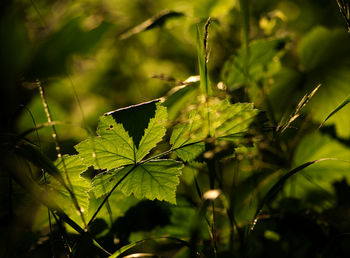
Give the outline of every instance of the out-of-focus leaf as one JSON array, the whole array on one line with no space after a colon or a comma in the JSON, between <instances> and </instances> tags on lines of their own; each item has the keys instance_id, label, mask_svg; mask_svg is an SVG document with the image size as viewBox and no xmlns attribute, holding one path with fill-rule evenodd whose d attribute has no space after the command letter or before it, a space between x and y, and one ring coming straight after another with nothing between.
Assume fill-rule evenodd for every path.
<instances>
[{"instance_id":1,"label":"out-of-focus leaf","mask_svg":"<svg viewBox=\"0 0 350 258\"><path fill-rule=\"evenodd\" d=\"M83 17L79 17L73 19L68 22L61 28L50 36L49 36L47 40L41 44L35 55L32 63L28 72L28 75L33 78L40 78L60 75L66 72L69 59L75 54L79 54L80 55L85 54L92 50L100 41L102 37L110 27L109 23L103 22L97 27L92 29L83 27Z\"/></svg>"},{"instance_id":2,"label":"out-of-focus leaf","mask_svg":"<svg viewBox=\"0 0 350 258\"><path fill-rule=\"evenodd\" d=\"M86 165L93 165L97 168L111 170L125 165L134 164L143 159L156 145L161 140L165 133L165 128L167 121L167 115L166 108L162 106L157 99L157 101L148 102L122 109L110 112L101 117L99 123L97 131L99 136L88 139L75 146Z\"/></svg>"},{"instance_id":3,"label":"out-of-focus leaf","mask_svg":"<svg viewBox=\"0 0 350 258\"><path fill-rule=\"evenodd\" d=\"M324 159L320 159L309 161L293 169L284 175L276 182L271 187L257 205L257 208L254 217L251 222L250 229L252 231L258 221L258 217L263 208L265 204L272 202L279 192L283 190L283 188L286 184L288 179L289 179L297 173L301 172L302 171L306 168L314 164L325 161L329 160L333 160L330 158L322 158Z\"/></svg>"},{"instance_id":4,"label":"out-of-focus leaf","mask_svg":"<svg viewBox=\"0 0 350 258\"><path fill-rule=\"evenodd\" d=\"M310 71L326 66L330 68L332 65L336 65L349 64L349 57L345 55L349 53L350 49L350 45L346 43L348 43L350 39L348 34L341 29L335 29L331 30L324 27L319 26L310 31L301 41L299 45L298 50L300 57L300 62L303 67L306 71Z\"/></svg>"},{"instance_id":5,"label":"out-of-focus leaf","mask_svg":"<svg viewBox=\"0 0 350 258\"><path fill-rule=\"evenodd\" d=\"M187 102L191 99L197 91L198 87L198 83L194 83L196 84L192 84L181 86L179 86L175 91L170 93L170 94L166 99L163 104L167 108L168 112L168 116L170 121L176 118L176 117L179 113L184 107Z\"/></svg>"},{"instance_id":6,"label":"out-of-focus leaf","mask_svg":"<svg viewBox=\"0 0 350 258\"><path fill-rule=\"evenodd\" d=\"M298 146L294 156L294 164L295 168L287 173L278 180L265 195L263 199L259 203L251 226L251 230L253 229L258 219L258 216L264 205L272 201L280 191L285 190L285 193L294 197L305 199L309 194L315 191L320 191L324 194L332 196L334 189L332 185L336 180L340 180L344 178L350 179L350 149L329 137L318 133L314 133L304 138ZM289 179L293 176L293 180Z\"/></svg>"},{"instance_id":7,"label":"out-of-focus leaf","mask_svg":"<svg viewBox=\"0 0 350 258\"><path fill-rule=\"evenodd\" d=\"M207 18L208 17L218 17L218 18L223 16L230 12L231 10L237 3L236 1L222 0L203 0L205 1L201 1L193 2L192 5L194 10L193 10L195 17Z\"/></svg>"},{"instance_id":8,"label":"out-of-focus leaf","mask_svg":"<svg viewBox=\"0 0 350 258\"><path fill-rule=\"evenodd\" d=\"M182 163L171 160L153 160L149 162L135 166L130 165L118 170L112 171L107 174L102 174L94 178L93 181L94 192L98 198L112 190L116 183L120 182L117 189L121 190L125 195L129 195L133 194L136 198L142 199L143 198L163 200L173 203L176 203L176 187L179 183L179 177L181 173ZM121 181L122 177L125 179Z\"/></svg>"},{"instance_id":9,"label":"out-of-focus leaf","mask_svg":"<svg viewBox=\"0 0 350 258\"><path fill-rule=\"evenodd\" d=\"M324 119L325 115L329 114L336 109L340 101L350 94L350 36L342 29L337 29L331 30L321 27L317 27L303 38L299 46L299 50L300 60L304 70L307 72L307 87L320 83L322 86L309 105L309 109L313 114L314 119L321 123ZM337 115L330 118L325 124L334 124L338 135L345 138L350 137L350 107L347 106L338 111Z\"/></svg>"},{"instance_id":10,"label":"out-of-focus leaf","mask_svg":"<svg viewBox=\"0 0 350 258\"><path fill-rule=\"evenodd\" d=\"M78 155L64 155L62 160L62 158L56 161L55 164L61 173L63 178L66 178L66 172L69 178L70 184L66 183L68 187L72 187L72 191L75 197L82 212L83 213L88 211L89 203L89 199L88 192L90 189L90 182L86 179L81 176L81 175L87 168ZM51 180L50 186L58 192L57 201L62 207L61 207L71 218L77 216L77 212L69 192L60 184Z\"/></svg>"},{"instance_id":11,"label":"out-of-focus leaf","mask_svg":"<svg viewBox=\"0 0 350 258\"><path fill-rule=\"evenodd\" d=\"M286 44L289 38L279 38L281 39L263 40L258 40L253 42L249 45L248 68L248 74L245 74L244 70L244 56L245 56L243 48L239 50L237 54L230 59L230 60L226 62L222 71L222 78L225 83L229 89L235 89L240 87L244 85L247 80L256 83L260 80L273 76L280 68L279 58L279 54Z\"/></svg>"},{"instance_id":12,"label":"out-of-focus leaf","mask_svg":"<svg viewBox=\"0 0 350 258\"><path fill-rule=\"evenodd\" d=\"M273 79L274 83L271 86L269 90L269 99L271 107L278 121L282 115L286 115L293 112L292 107L294 110L293 103L297 103L303 95L298 91L298 85L300 85L302 81L302 74L296 70L288 68L283 67L279 72L274 75ZM267 108L266 103L264 108L268 109Z\"/></svg>"},{"instance_id":13,"label":"out-of-focus leaf","mask_svg":"<svg viewBox=\"0 0 350 258\"><path fill-rule=\"evenodd\" d=\"M43 124L47 123L47 118L40 96L36 96L28 103L26 107L30 110L36 124L36 125ZM51 115L54 121L58 121L63 122L67 121L67 113L61 105L53 98L47 96L47 101L49 104ZM35 127L33 123L32 117L28 114L27 110L23 110L22 114L20 115L17 123L17 127L19 131L23 131L31 129ZM41 133L41 137L48 136L46 137L51 138L51 134L52 132L50 127L45 127L40 130ZM60 134L61 136L64 133ZM59 129L61 128L56 128Z\"/></svg>"},{"instance_id":14,"label":"out-of-focus leaf","mask_svg":"<svg viewBox=\"0 0 350 258\"><path fill-rule=\"evenodd\" d=\"M349 96L338 106L337 107L337 108L331 112L321 124L320 126L321 128L323 124L330 118L343 108L348 104L350 103L350 96Z\"/></svg>"},{"instance_id":15,"label":"out-of-focus leaf","mask_svg":"<svg viewBox=\"0 0 350 258\"><path fill-rule=\"evenodd\" d=\"M137 199L133 196L126 196L120 191L116 189L110 196L108 199L109 206L112 211L113 215L113 219L117 219L118 217L122 216L126 213L129 208L137 204L137 203L141 201ZM95 212L103 200L105 196L101 196L99 199L94 193L95 192L91 190L88 194L89 194L89 210L87 218L87 220L90 220L92 216ZM100 218L105 220L109 215L109 213L108 209L104 208L102 208L96 217L96 219ZM109 222L113 223L110 221L106 220L107 224ZM112 226L111 223L110 226Z\"/></svg>"},{"instance_id":16,"label":"out-of-focus leaf","mask_svg":"<svg viewBox=\"0 0 350 258\"><path fill-rule=\"evenodd\" d=\"M294 156L294 164L299 165L313 160L317 160L327 158L336 159L338 160L327 161L320 163L318 163L305 169L295 176L295 180L289 184L289 185L297 197L305 197L308 191L317 190L321 190L332 194L333 190L332 183L337 180L344 178L350 179L350 149L329 137L318 133L314 133L304 138L299 144Z\"/></svg>"},{"instance_id":17,"label":"out-of-focus leaf","mask_svg":"<svg viewBox=\"0 0 350 258\"><path fill-rule=\"evenodd\" d=\"M1 40L0 47L1 48L0 55L0 69L2 85L5 87L12 86L16 77L20 76L29 60L29 57L31 49L26 29L23 22L20 18L15 12L12 11L7 13L0 18L0 36Z\"/></svg>"},{"instance_id":18,"label":"out-of-focus leaf","mask_svg":"<svg viewBox=\"0 0 350 258\"><path fill-rule=\"evenodd\" d=\"M59 181L64 184L62 175L58 169L52 161L45 155L35 146L31 144L23 142L19 144L18 144L14 150L14 153L23 158L31 162L39 168L43 169L49 174L55 178Z\"/></svg>"},{"instance_id":19,"label":"out-of-focus leaf","mask_svg":"<svg viewBox=\"0 0 350 258\"><path fill-rule=\"evenodd\" d=\"M126 39L134 35L147 30L154 28L158 26L163 26L163 25L168 19L183 16L183 13L172 11L166 10L162 11L151 18L145 21L139 25L127 31L120 35L120 39Z\"/></svg>"}]
</instances>

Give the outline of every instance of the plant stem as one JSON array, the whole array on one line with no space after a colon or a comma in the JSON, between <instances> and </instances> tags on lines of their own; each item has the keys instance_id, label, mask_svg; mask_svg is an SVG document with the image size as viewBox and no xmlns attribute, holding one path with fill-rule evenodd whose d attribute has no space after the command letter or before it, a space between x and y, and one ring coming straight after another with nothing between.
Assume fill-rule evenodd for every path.
<instances>
[{"instance_id":1,"label":"plant stem","mask_svg":"<svg viewBox=\"0 0 350 258\"><path fill-rule=\"evenodd\" d=\"M103 200L91 218L87 224L85 228L85 230L88 230L88 228L94 220L100 211L103 206L106 202L113 192L126 177L140 164L136 164L122 177L110 191Z\"/></svg>"},{"instance_id":2,"label":"plant stem","mask_svg":"<svg viewBox=\"0 0 350 258\"><path fill-rule=\"evenodd\" d=\"M42 102L47 118L48 122L51 126L52 132L52 137L55 143L56 147L57 157L62 160L62 163L65 175L68 185L67 189L71 197L76 209L77 209L84 225L86 225L85 219L78 202L74 193L73 189L68 173L64 158L62 155L61 150L58 139L58 137L55 125L53 123L51 113L48 106L45 96L43 88L39 80L37 80L37 84L40 95Z\"/></svg>"}]
</instances>

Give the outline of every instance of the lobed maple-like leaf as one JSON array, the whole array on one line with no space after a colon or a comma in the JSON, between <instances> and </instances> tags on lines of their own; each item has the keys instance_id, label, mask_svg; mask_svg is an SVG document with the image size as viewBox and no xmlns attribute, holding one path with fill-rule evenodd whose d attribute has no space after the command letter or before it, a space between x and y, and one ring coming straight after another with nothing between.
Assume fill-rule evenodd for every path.
<instances>
[{"instance_id":1,"label":"lobed maple-like leaf","mask_svg":"<svg viewBox=\"0 0 350 258\"><path fill-rule=\"evenodd\" d=\"M137 165L130 165L105 174L101 174L93 179L93 188L97 198L111 191L114 186L118 183L118 189L122 191L125 195L129 195L133 194L136 198L146 198L151 200L155 199L167 201L171 203L176 203L175 187L179 184L179 178L183 164L173 160L152 160L146 163Z\"/></svg>"},{"instance_id":2,"label":"lobed maple-like leaf","mask_svg":"<svg viewBox=\"0 0 350 258\"><path fill-rule=\"evenodd\" d=\"M126 165L135 164L143 159L162 139L166 132L167 114L166 108L159 104L161 103L153 101L123 109L117 110L106 114L100 117L97 132L98 136L90 138L82 142L75 146L76 149L86 165L101 169L111 170Z\"/></svg>"},{"instance_id":3,"label":"lobed maple-like leaf","mask_svg":"<svg viewBox=\"0 0 350 258\"><path fill-rule=\"evenodd\" d=\"M182 163L171 160L150 160L144 163L143 160L149 153L162 139L166 133L167 115L166 107L162 106L159 100L155 100L110 112L101 117L98 126L97 132L98 136L87 139L76 146L76 148L86 165L93 166L98 169L106 169L108 173L102 173L93 179L93 191L98 198L114 190L116 187L126 195L133 195L137 198L143 198L163 200L173 203L177 202L175 198L176 187L179 183L179 176L181 173Z\"/></svg>"}]
</instances>

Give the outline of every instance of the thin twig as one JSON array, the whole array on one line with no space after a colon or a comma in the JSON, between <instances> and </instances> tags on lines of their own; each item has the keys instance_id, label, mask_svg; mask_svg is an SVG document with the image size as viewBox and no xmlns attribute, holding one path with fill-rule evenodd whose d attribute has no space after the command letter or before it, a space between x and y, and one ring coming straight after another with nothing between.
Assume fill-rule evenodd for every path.
<instances>
[{"instance_id":1,"label":"thin twig","mask_svg":"<svg viewBox=\"0 0 350 258\"><path fill-rule=\"evenodd\" d=\"M37 80L37 84L41 99L42 99L42 103L47 117L48 122L51 126L52 132L53 130L52 137L55 143L57 155L58 159L62 160L63 169L65 174L66 179L68 184L67 189L71 197L76 209L77 209L85 227L86 224L85 219L81 209L74 193L73 187L71 181L70 181L67 169L64 158L62 155L61 150L58 139L58 137L55 125L53 123L51 114L46 100L43 88L39 80Z\"/></svg>"}]
</instances>

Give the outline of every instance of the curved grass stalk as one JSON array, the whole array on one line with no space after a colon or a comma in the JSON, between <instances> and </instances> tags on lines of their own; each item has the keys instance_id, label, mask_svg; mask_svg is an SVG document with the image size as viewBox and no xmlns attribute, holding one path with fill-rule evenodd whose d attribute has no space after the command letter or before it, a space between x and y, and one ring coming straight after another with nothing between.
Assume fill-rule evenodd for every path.
<instances>
[{"instance_id":1,"label":"curved grass stalk","mask_svg":"<svg viewBox=\"0 0 350 258\"><path fill-rule=\"evenodd\" d=\"M308 167L311 165L321 162L326 161L338 161L350 163L350 161L338 159L336 158L321 158L323 159L319 159L307 162L293 169L280 178L271 188L265 195L259 204L249 228L249 232L253 231L259 219L259 215L260 215L262 210L265 205L266 204L272 201L283 187L286 181L295 174Z\"/></svg>"}]
</instances>

